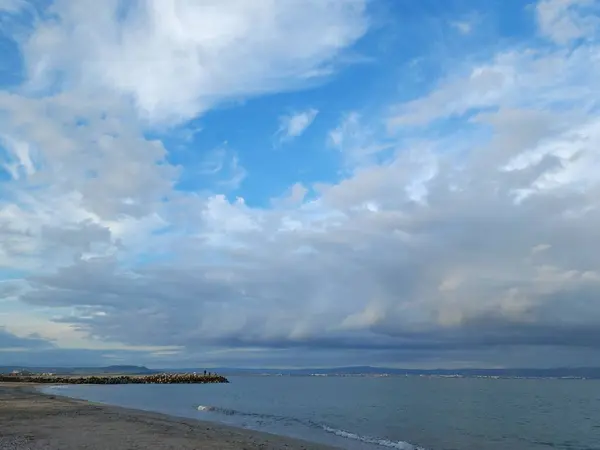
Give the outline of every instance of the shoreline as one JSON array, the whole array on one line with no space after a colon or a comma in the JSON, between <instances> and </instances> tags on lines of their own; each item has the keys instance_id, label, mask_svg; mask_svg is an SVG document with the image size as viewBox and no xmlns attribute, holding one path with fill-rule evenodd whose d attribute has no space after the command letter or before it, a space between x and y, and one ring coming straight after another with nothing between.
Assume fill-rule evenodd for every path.
<instances>
[{"instance_id":1,"label":"shoreline","mask_svg":"<svg viewBox=\"0 0 600 450\"><path fill-rule=\"evenodd\" d=\"M182 418L158 413L89 402L64 396L40 392L37 388L43 386L38 384L10 383L0 383L0 450L74 450L84 448L91 450L133 450L138 449L161 450L235 450L240 449L255 450L335 450L331 447L277 435L200 420Z\"/></svg>"}]
</instances>

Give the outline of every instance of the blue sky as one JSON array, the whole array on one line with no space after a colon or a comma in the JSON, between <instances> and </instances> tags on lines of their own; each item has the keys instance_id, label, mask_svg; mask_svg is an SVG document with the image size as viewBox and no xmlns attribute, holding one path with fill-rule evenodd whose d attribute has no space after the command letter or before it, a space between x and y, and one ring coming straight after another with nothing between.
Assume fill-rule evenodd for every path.
<instances>
[{"instance_id":1,"label":"blue sky","mask_svg":"<svg viewBox=\"0 0 600 450\"><path fill-rule=\"evenodd\" d=\"M283 92L242 100L234 106L226 104L180 127L181 134L187 136L199 129L188 142L182 144L180 139L171 140L168 132L164 140L170 154L170 161L183 166L184 172L179 188L189 190L208 187L213 180L198 179L194 170L205 162L206 153L214 149L231 149L251 175L244 179L238 190L250 205L261 207L268 205L269 200L300 180L310 183L339 179L339 167L342 163L340 152L322 151L328 132L336 127L343 116L358 110L366 116L384 114L391 98L397 102L408 101L426 94L441 76L456 68L455 62L485 60L492 49L513 44L523 37L535 38L535 10L523 11L523 2L487 2L485 9L474 9L474 2L459 1L394 2L385 1L368 4L372 30L340 56L342 68L309 88L291 92ZM312 109L318 111L318 115L297 138L283 139L277 133L282 117L299 115ZM477 28L477 38L470 37L470 27Z\"/></svg>"},{"instance_id":2,"label":"blue sky","mask_svg":"<svg viewBox=\"0 0 600 450\"><path fill-rule=\"evenodd\" d=\"M479 1L471 0L303 0L246 2L241 0L106 1L100 10L94 2L0 0L0 354L6 363L91 364L130 362L151 365L276 366L369 364L415 367L580 365L599 354L600 256L593 250L600 227L600 120L598 116L600 53L598 0Z\"/></svg>"}]
</instances>

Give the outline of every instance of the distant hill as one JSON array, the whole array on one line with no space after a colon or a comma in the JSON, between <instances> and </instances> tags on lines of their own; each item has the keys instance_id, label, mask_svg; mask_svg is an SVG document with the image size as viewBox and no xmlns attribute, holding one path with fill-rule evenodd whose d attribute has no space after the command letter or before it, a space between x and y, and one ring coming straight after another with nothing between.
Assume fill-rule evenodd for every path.
<instances>
[{"instance_id":1,"label":"distant hill","mask_svg":"<svg viewBox=\"0 0 600 450\"><path fill-rule=\"evenodd\" d=\"M157 373L158 371L142 366L124 365L112 365L114 366L98 367L44 367L22 366L0 366L0 373L9 373L18 370L25 370L36 373L52 373L64 375L68 375L113 374L119 374L136 375Z\"/></svg>"}]
</instances>

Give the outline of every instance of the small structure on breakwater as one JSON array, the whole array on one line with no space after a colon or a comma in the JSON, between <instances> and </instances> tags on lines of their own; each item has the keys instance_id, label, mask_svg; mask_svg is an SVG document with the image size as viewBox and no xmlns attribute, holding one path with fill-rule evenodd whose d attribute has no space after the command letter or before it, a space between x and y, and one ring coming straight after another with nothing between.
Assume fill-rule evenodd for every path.
<instances>
[{"instance_id":1,"label":"small structure on breakwater","mask_svg":"<svg viewBox=\"0 0 600 450\"><path fill-rule=\"evenodd\" d=\"M160 374L140 375L106 375L98 376L94 375L84 376L71 376L65 375L61 376L44 374L40 375L31 374L25 375L18 374L10 375L0 375L0 382L14 382L33 383L56 384L191 384L214 383L228 383L227 378L216 374L174 373L158 373Z\"/></svg>"}]
</instances>

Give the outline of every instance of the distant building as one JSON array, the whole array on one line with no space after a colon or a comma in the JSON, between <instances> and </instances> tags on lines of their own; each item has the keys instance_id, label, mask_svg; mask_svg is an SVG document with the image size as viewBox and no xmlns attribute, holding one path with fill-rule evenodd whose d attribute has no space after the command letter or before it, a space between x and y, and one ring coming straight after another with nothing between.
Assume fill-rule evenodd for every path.
<instances>
[{"instance_id":1,"label":"distant building","mask_svg":"<svg viewBox=\"0 0 600 450\"><path fill-rule=\"evenodd\" d=\"M16 376L29 376L33 375L33 373L29 371L25 370L13 370L11 373L11 375Z\"/></svg>"}]
</instances>

